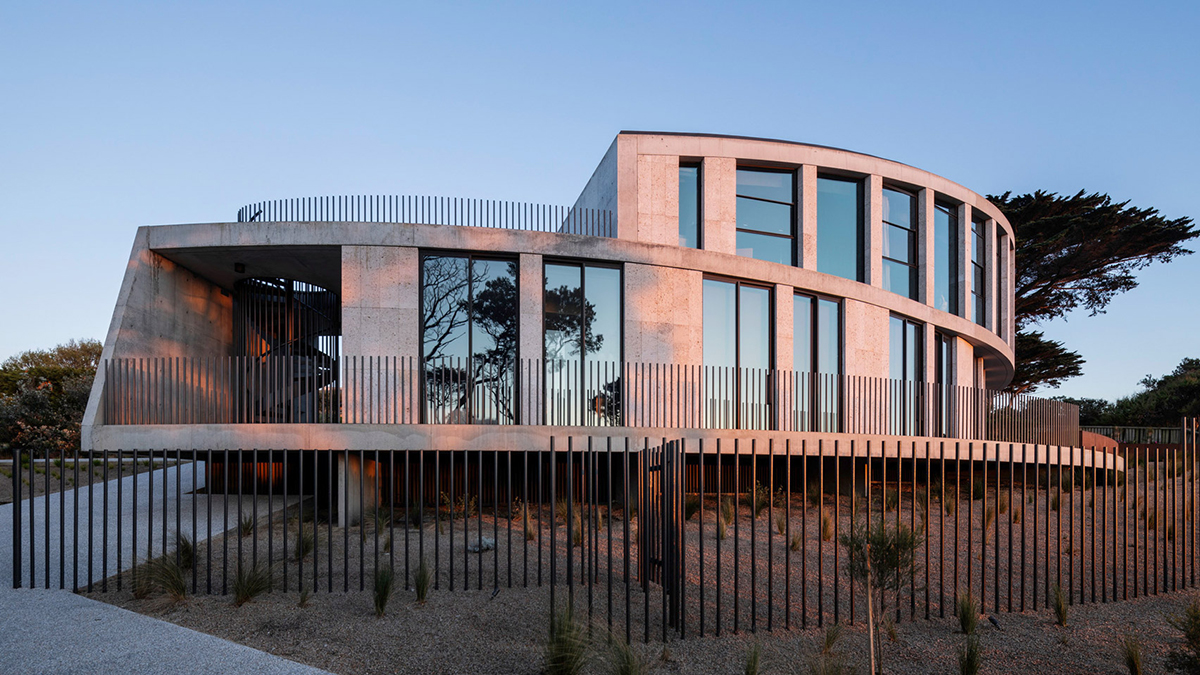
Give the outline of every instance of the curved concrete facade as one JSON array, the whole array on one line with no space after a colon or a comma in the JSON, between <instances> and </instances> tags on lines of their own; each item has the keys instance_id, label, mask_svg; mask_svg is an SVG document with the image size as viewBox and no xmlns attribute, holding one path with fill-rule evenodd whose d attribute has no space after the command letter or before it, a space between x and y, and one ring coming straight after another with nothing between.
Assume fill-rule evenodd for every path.
<instances>
[{"instance_id":1,"label":"curved concrete facade","mask_svg":"<svg viewBox=\"0 0 1200 675\"><path fill-rule=\"evenodd\" d=\"M934 382L934 334L948 342L951 361L941 375L949 385L1004 387L1013 374L1013 233L1000 211L980 195L946 179L900 163L842 150L787 142L719 136L624 132L617 136L577 201L575 206L615 212L615 237L491 228L373 222L253 222L140 227L105 345L104 358L231 356L230 292L239 278L282 277L316 284L341 295L342 354L421 358L421 254L430 251L480 253L512 259L519 271L519 358L543 358L543 274L546 261L600 262L622 269L622 359L628 362L703 365L704 345L704 278L735 279L772 291L772 368L804 370L792 363L792 295L797 292L838 300L841 316L841 373L852 376L889 377L889 317L905 317L923 330L920 381ZM737 255L737 169L762 168L791 172L795 183L794 232L796 266ZM828 174L855 180L862 186L863 274L861 282L817 272L817 179ZM883 232L882 193L887 187L903 190L916 198L917 286L913 299L883 289ZM934 269L933 230L935 202L956 209L959 231L956 249L957 314L932 307ZM696 248L679 246L679 166L699 166L701 236ZM986 228L983 325L975 321L970 274L972 217ZM85 421L85 448L98 413L103 377L98 377Z\"/></svg>"}]
</instances>

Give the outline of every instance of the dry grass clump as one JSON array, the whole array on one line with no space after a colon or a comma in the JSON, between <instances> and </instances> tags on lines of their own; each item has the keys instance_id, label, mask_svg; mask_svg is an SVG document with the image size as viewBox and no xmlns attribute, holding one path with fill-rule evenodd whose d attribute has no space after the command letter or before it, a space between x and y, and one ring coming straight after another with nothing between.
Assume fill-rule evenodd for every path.
<instances>
[{"instance_id":1,"label":"dry grass clump","mask_svg":"<svg viewBox=\"0 0 1200 675\"><path fill-rule=\"evenodd\" d=\"M1145 672L1142 657L1142 648L1140 642L1137 637L1131 634L1127 634L1122 637L1120 645L1121 655L1130 675L1141 675Z\"/></svg>"},{"instance_id":2,"label":"dry grass clump","mask_svg":"<svg viewBox=\"0 0 1200 675\"><path fill-rule=\"evenodd\" d=\"M1064 593L1060 585L1056 583L1053 587L1053 606L1056 622L1059 626L1066 627L1068 618L1068 603Z\"/></svg>"},{"instance_id":3,"label":"dry grass clump","mask_svg":"<svg viewBox=\"0 0 1200 675\"><path fill-rule=\"evenodd\" d=\"M387 604L392 594L394 583L394 574L390 567L383 567L376 570L375 576L373 597L376 616L380 617L384 616Z\"/></svg>"},{"instance_id":4,"label":"dry grass clump","mask_svg":"<svg viewBox=\"0 0 1200 675\"><path fill-rule=\"evenodd\" d=\"M834 530L834 523L832 518L828 512L822 510L821 517L821 536L823 541L829 541L833 538Z\"/></svg>"},{"instance_id":5,"label":"dry grass clump","mask_svg":"<svg viewBox=\"0 0 1200 675\"><path fill-rule=\"evenodd\" d=\"M418 603L424 604L428 595L428 591L432 583L432 573L425 559L422 559L416 569L414 576L413 581Z\"/></svg>"},{"instance_id":6,"label":"dry grass clump","mask_svg":"<svg viewBox=\"0 0 1200 675\"><path fill-rule=\"evenodd\" d=\"M980 648L978 635L968 635L965 643L959 653L958 661L960 675L978 675L982 664L982 652Z\"/></svg>"},{"instance_id":7,"label":"dry grass clump","mask_svg":"<svg viewBox=\"0 0 1200 675\"><path fill-rule=\"evenodd\" d=\"M960 592L956 608L956 615L958 619L962 633L969 635L973 635L977 629L979 614L979 604L971 592L968 590Z\"/></svg>"},{"instance_id":8,"label":"dry grass clump","mask_svg":"<svg viewBox=\"0 0 1200 675\"><path fill-rule=\"evenodd\" d=\"M586 629L576 620L570 608L563 610L555 608L550 617L550 631L544 653L544 672L548 675L576 675L583 671L588 651L588 642Z\"/></svg>"},{"instance_id":9,"label":"dry grass clump","mask_svg":"<svg viewBox=\"0 0 1200 675\"><path fill-rule=\"evenodd\" d=\"M233 582L233 590L235 598L235 606L240 607L270 589L272 582L272 576L271 571L265 564L244 564L237 567Z\"/></svg>"}]
</instances>

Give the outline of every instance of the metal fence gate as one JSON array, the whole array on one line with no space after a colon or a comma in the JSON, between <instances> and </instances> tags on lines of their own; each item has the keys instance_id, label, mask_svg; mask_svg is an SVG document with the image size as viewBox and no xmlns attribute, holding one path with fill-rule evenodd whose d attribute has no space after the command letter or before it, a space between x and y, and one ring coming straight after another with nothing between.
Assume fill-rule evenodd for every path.
<instances>
[{"instance_id":1,"label":"metal fence gate","mask_svg":"<svg viewBox=\"0 0 1200 675\"><path fill-rule=\"evenodd\" d=\"M644 451L643 466L643 486L640 509L643 523L639 529L640 568L643 591L649 593L649 583L659 584L662 590L664 620L662 627L665 641L668 626L682 633L684 604L684 567L683 562L684 538L684 476L683 441L676 440Z\"/></svg>"}]
</instances>

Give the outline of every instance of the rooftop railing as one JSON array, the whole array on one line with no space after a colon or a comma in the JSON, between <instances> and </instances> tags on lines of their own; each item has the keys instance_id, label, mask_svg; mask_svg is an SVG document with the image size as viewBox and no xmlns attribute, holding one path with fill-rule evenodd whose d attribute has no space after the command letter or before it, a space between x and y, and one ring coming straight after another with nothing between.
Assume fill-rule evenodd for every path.
<instances>
[{"instance_id":1,"label":"rooftop railing","mask_svg":"<svg viewBox=\"0 0 1200 675\"><path fill-rule=\"evenodd\" d=\"M372 196L333 196L287 199L258 202L243 207L237 211L237 222L363 222L477 227L583 235L601 237L616 237L616 225L611 211L508 201L424 196L376 195Z\"/></svg>"},{"instance_id":2,"label":"rooftop railing","mask_svg":"<svg viewBox=\"0 0 1200 675\"><path fill-rule=\"evenodd\" d=\"M455 424L765 430L954 438L1069 446L1079 444L1078 407L1067 403L991 390L875 378L788 371L625 362L457 359L420 360L412 357L349 357L343 357L329 374L307 357L270 357L114 359L103 363L105 385L100 424L199 424L308 423L365 424Z\"/></svg>"}]
</instances>

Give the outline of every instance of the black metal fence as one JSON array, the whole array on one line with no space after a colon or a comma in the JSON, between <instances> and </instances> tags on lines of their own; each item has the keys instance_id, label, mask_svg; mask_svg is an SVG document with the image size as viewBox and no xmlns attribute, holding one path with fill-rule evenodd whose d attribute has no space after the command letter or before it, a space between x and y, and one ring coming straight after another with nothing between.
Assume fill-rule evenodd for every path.
<instances>
[{"instance_id":1,"label":"black metal fence","mask_svg":"<svg viewBox=\"0 0 1200 675\"><path fill-rule=\"evenodd\" d=\"M242 207L237 214L237 222L366 222L483 227L529 231L575 234L610 238L616 236L616 224L611 211L496 200L419 196L379 195L367 196L356 195L285 199L259 202Z\"/></svg>"},{"instance_id":2,"label":"black metal fence","mask_svg":"<svg viewBox=\"0 0 1200 675\"><path fill-rule=\"evenodd\" d=\"M773 370L641 363L520 360L510 365L456 358L422 362L414 357L346 357L340 361L332 380L311 377L316 370L306 357L107 359L102 365L105 380L101 424L295 423L400 424L510 424L607 427L770 430L977 439L1051 445L1079 445L1078 408L1072 404L991 390L875 378Z\"/></svg>"},{"instance_id":3,"label":"black metal fence","mask_svg":"<svg viewBox=\"0 0 1200 675\"><path fill-rule=\"evenodd\" d=\"M549 587L550 603L569 601L590 618L644 641L864 620L863 589L846 572L845 534L864 521L917 533L916 564L899 590L886 598L886 611L897 620L944 617L962 593L972 592L987 613L1048 607L1058 586L1072 604L1116 601L1196 586L1197 423L1191 419L1183 448L1131 448L1116 454L1068 448L957 441L872 443L717 440L701 443L663 439L553 438L545 448L481 452L220 450L191 453L170 450L94 452L69 461L17 451L13 481L13 584L104 591L139 588L147 560L171 560L185 569L190 593L227 594L239 574L256 567L271 574L273 591L346 592L368 590L377 571L388 567L409 590L422 563L431 571L433 593Z\"/></svg>"},{"instance_id":4,"label":"black metal fence","mask_svg":"<svg viewBox=\"0 0 1200 675\"><path fill-rule=\"evenodd\" d=\"M1091 426L1081 426L1081 431L1087 431L1111 438L1119 443L1143 445L1156 444L1183 444L1183 430L1179 427L1145 427L1102 425L1093 425Z\"/></svg>"}]
</instances>

